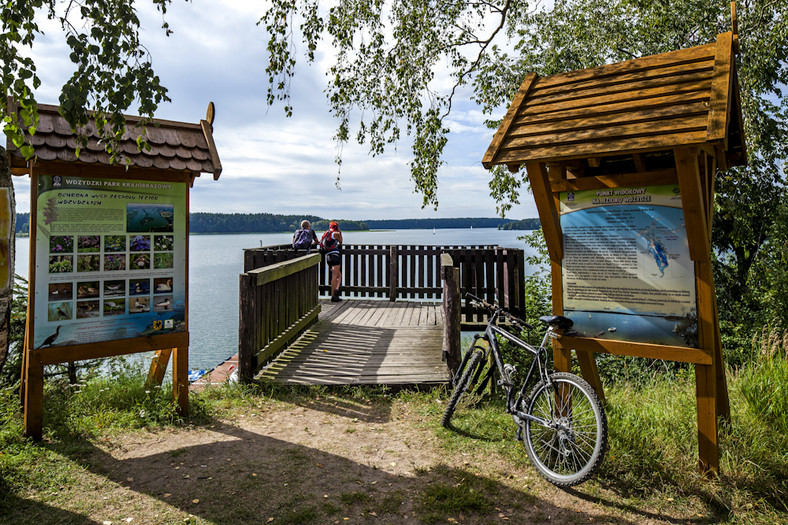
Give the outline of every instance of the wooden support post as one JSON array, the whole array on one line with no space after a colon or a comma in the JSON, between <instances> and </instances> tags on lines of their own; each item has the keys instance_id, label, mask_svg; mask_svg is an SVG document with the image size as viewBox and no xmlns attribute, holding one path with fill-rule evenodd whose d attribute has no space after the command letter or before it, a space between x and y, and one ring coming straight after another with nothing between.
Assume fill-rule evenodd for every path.
<instances>
[{"instance_id":1,"label":"wooden support post","mask_svg":"<svg viewBox=\"0 0 788 525\"><path fill-rule=\"evenodd\" d=\"M21 406L24 408L25 404L26 379L26 372L28 365L30 349L30 339L29 334L31 334L30 323L31 316L29 306L26 313L25 332L25 336L23 348L21 371L20 389L19 393Z\"/></svg>"},{"instance_id":2,"label":"wooden support post","mask_svg":"<svg viewBox=\"0 0 788 525\"><path fill-rule=\"evenodd\" d=\"M704 194L702 187L699 166L699 160L700 150L689 148L679 148L674 151L680 190L689 250L691 259L695 261L709 261L710 245L709 229L707 225L707 214L705 213Z\"/></svg>"},{"instance_id":3,"label":"wooden support post","mask_svg":"<svg viewBox=\"0 0 788 525\"><path fill-rule=\"evenodd\" d=\"M562 268L560 260L551 260L552 291L553 311L555 315L563 315L562 285ZM558 371L571 372L571 348L565 348L559 344L553 344L554 368Z\"/></svg>"},{"instance_id":4,"label":"wooden support post","mask_svg":"<svg viewBox=\"0 0 788 525\"><path fill-rule=\"evenodd\" d=\"M710 476L719 473L719 458L717 424L716 380L713 366L705 365L695 365L698 430L699 467L703 473Z\"/></svg>"},{"instance_id":5,"label":"wooden support post","mask_svg":"<svg viewBox=\"0 0 788 525\"><path fill-rule=\"evenodd\" d=\"M576 351L576 353L582 376L590 384L597 394L602 402L605 402L604 390L599 375L595 359L595 353L591 352Z\"/></svg>"},{"instance_id":6,"label":"wooden support post","mask_svg":"<svg viewBox=\"0 0 788 525\"><path fill-rule=\"evenodd\" d=\"M256 322L254 308L254 287L256 284L256 276L250 275L245 273L239 276L239 336L238 359L238 367L239 377L245 381L250 381L253 377L255 371L253 369L253 357L259 349L256 346L256 339L254 329Z\"/></svg>"},{"instance_id":7,"label":"wooden support post","mask_svg":"<svg viewBox=\"0 0 788 525\"><path fill-rule=\"evenodd\" d=\"M156 386L161 386L163 382L164 376L172 353L172 349L163 349L157 351L153 357L145 384L146 389L152 388Z\"/></svg>"},{"instance_id":8,"label":"wooden support post","mask_svg":"<svg viewBox=\"0 0 788 525\"><path fill-rule=\"evenodd\" d=\"M389 301L396 301L398 294L398 251L396 246L390 246L389 282Z\"/></svg>"},{"instance_id":9,"label":"wooden support post","mask_svg":"<svg viewBox=\"0 0 788 525\"><path fill-rule=\"evenodd\" d=\"M43 416L43 392L44 388L43 371L44 367L36 355L28 355L26 368L22 371L25 385L24 393L24 416L25 436L30 437L35 441L40 441L42 438Z\"/></svg>"},{"instance_id":10,"label":"wooden support post","mask_svg":"<svg viewBox=\"0 0 788 525\"><path fill-rule=\"evenodd\" d=\"M182 415L188 415L188 395L189 391L188 372L188 347L174 349L173 366L173 397L178 406L179 413Z\"/></svg>"},{"instance_id":11,"label":"wooden support post","mask_svg":"<svg viewBox=\"0 0 788 525\"><path fill-rule=\"evenodd\" d=\"M459 288L459 269L453 267L453 262L451 256L447 254L441 254L441 275L443 283L443 307L444 319L443 342L443 359L447 364L450 375L457 369L461 361L461 329L460 308L461 300Z\"/></svg>"},{"instance_id":12,"label":"wooden support post","mask_svg":"<svg viewBox=\"0 0 788 525\"><path fill-rule=\"evenodd\" d=\"M552 193L546 166L540 162L527 162L526 167L538 212L549 254L551 260L559 262L563 259L563 238L558 211L555 203L555 199Z\"/></svg>"},{"instance_id":13,"label":"wooden support post","mask_svg":"<svg viewBox=\"0 0 788 525\"><path fill-rule=\"evenodd\" d=\"M700 468L704 471L718 471L719 461L717 426L717 398L716 365L713 360L711 365L696 365L696 388ZM713 284L710 261L704 261L695 263L696 276L697 312L699 347L714 354L714 346L717 339L715 333L718 327L715 316Z\"/></svg>"}]
</instances>

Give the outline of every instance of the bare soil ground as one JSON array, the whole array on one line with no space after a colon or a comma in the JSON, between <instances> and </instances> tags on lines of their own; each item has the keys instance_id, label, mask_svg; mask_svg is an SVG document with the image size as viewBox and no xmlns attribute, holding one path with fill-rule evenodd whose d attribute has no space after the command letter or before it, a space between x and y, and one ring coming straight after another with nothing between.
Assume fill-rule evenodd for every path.
<instances>
[{"instance_id":1,"label":"bare soil ground","mask_svg":"<svg viewBox=\"0 0 788 525\"><path fill-rule=\"evenodd\" d=\"M525 461L514 466L509 458L477 456L472 448L464 453L446 450L433 419L413 412L409 404L355 401L333 398L310 400L302 405L264 400L244 414L203 427L126 433L111 436L74 454L72 459L84 467L80 477L54 494L32 494L20 503L41 506L40 515L59 523L144 524L197 523L395 523L400 524L433 523L681 523L699 520L688 508L641 509L592 481L573 491L562 491L545 482Z\"/></svg>"}]
</instances>

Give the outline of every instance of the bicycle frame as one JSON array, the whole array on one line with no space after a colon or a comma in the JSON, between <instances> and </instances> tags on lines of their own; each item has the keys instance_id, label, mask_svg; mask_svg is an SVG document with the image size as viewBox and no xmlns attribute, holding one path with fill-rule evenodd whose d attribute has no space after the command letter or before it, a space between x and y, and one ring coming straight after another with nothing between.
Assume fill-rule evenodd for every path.
<instances>
[{"instance_id":1,"label":"bicycle frame","mask_svg":"<svg viewBox=\"0 0 788 525\"><path fill-rule=\"evenodd\" d=\"M548 325L541 342L538 347L529 344L496 324L502 310L496 308L489 319L484 334L476 334L466 354L466 358L472 353L479 338L487 341L489 348L489 353L492 354L494 367L501 373L501 380L497 383L505 388L506 394L506 412L522 419L526 419L549 427L553 425L549 422L521 411L518 407L526 395L526 390L531 383L535 370L538 370L539 379L549 384L551 383L546 367L545 359L548 339L553 337L553 327ZM519 390L515 391L510 371L514 371L514 367L503 362L501 353L496 336L500 336L520 348L530 353L533 357L529 370ZM494 370L490 370L487 374L491 374Z\"/></svg>"}]
</instances>

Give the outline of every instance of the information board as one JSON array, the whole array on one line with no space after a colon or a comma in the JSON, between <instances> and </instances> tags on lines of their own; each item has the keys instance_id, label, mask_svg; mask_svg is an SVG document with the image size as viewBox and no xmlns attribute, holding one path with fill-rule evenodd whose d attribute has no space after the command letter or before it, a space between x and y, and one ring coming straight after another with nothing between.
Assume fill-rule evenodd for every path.
<instances>
[{"instance_id":1,"label":"information board","mask_svg":"<svg viewBox=\"0 0 788 525\"><path fill-rule=\"evenodd\" d=\"M563 281L563 299L564 315L572 319L580 336L659 344L697 347L697 313L694 262L690 259L679 186L669 185L566 192L560 194L561 226L564 238Z\"/></svg>"},{"instance_id":2,"label":"information board","mask_svg":"<svg viewBox=\"0 0 788 525\"><path fill-rule=\"evenodd\" d=\"M35 278L34 348L90 343L186 331L186 250L187 188L186 183L39 175L37 187L35 245Z\"/></svg>"}]
</instances>

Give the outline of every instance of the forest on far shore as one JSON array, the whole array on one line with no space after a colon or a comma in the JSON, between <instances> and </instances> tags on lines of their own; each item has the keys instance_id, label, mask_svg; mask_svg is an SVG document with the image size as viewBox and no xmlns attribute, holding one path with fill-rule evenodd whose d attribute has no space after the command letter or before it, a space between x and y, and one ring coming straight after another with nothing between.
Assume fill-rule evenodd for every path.
<instances>
[{"instance_id":1,"label":"forest on far shore","mask_svg":"<svg viewBox=\"0 0 788 525\"><path fill-rule=\"evenodd\" d=\"M302 220L309 220L316 231L326 230L330 219L309 215L284 215L265 213L252 214L195 212L190 214L189 231L193 234L248 233L270 233L288 231L293 231L299 227ZM349 231L358 231L374 229L397 229L488 228L494 228L510 230L531 230L539 228L539 218L519 220L495 218L434 218L432 219L406 219L366 220L362 221L338 219L341 229ZM29 213L17 213L16 228L16 235L29 235Z\"/></svg>"}]
</instances>

